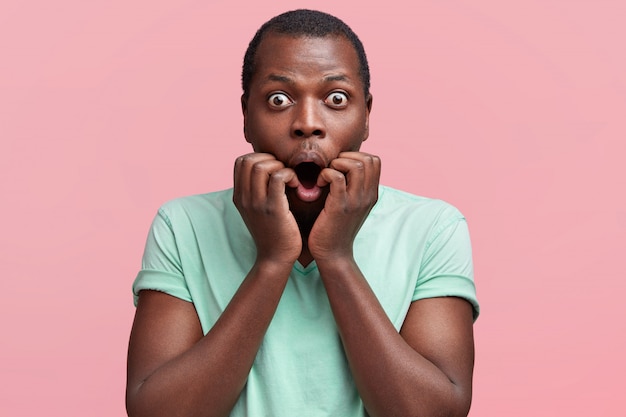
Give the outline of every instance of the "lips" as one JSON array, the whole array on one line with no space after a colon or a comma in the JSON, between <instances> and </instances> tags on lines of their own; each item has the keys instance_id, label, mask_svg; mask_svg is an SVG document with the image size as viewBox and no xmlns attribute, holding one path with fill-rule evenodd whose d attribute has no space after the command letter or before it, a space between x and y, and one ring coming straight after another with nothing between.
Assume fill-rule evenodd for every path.
<instances>
[{"instance_id":1,"label":"lips","mask_svg":"<svg viewBox=\"0 0 626 417\"><path fill-rule=\"evenodd\" d=\"M292 157L287 165L293 168L297 176L300 183L307 188L311 188L315 186L318 177L322 169L327 166L326 159L319 153L315 151L309 150L297 154Z\"/></svg>"},{"instance_id":2,"label":"lips","mask_svg":"<svg viewBox=\"0 0 626 417\"><path fill-rule=\"evenodd\" d=\"M306 151L298 154L290 160L289 166L293 168L298 178L298 186L294 189L296 197L301 201L310 203L316 201L323 196L323 190L316 184L321 171L327 166L324 159L318 152L312 151Z\"/></svg>"}]
</instances>

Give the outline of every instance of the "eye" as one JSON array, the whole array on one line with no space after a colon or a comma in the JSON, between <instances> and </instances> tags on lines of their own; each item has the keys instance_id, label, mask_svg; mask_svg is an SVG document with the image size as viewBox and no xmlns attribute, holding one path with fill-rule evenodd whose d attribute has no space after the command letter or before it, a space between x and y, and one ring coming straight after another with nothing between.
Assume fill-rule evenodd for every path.
<instances>
[{"instance_id":1,"label":"eye","mask_svg":"<svg viewBox=\"0 0 626 417\"><path fill-rule=\"evenodd\" d=\"M337 108L342 108L347 106L348 102L348 97L346 93L340 92L334 92L330 94L329 94L325 100L325 103L332 107Z\"/></svg>"},{"instance_id":2,"label":"eye","mask_svg":"<svg viewBox=\"0 0 626 417\"><path fill-rule=\"evenodd\" d=\"M282 93L272 93L268 98L268 103L271 107L276 108L284 108L292 104L293 104L293 102L286 94Z\"/></svg>"}]
</instances>

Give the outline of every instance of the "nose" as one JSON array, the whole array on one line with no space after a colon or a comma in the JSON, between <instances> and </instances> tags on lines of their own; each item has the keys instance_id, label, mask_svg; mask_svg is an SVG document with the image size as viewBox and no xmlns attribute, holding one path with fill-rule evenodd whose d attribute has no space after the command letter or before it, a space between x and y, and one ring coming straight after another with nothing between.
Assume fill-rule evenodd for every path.
<instances>
[{"instance_id":1,"label":"nose","mask_svg":"<svg viewBox=\"0 0 626 417\"><path fill-rule=\"evenodd\" d=\"M323 105L324 104L313 98L301 99L297 104L296 103L291 131L293 137L298 138L305 138L314 137L323 138L326 134L326 130L323 115Z\"/></svg>"}]
</instances>

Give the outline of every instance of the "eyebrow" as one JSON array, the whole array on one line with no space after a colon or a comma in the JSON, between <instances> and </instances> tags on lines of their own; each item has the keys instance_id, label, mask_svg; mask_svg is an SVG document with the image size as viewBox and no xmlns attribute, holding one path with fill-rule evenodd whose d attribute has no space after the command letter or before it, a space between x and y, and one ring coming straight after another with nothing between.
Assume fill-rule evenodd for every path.
<instances>
[{"instance_id":1,"label":"eyebrow","mask_svg":"<svg viewBox=\"0 0 626 417\"><path fill-rule=\"evenodd\" d=\"M324 81L326 82L339 81L351 83L349 78L345 75L343 74L340 74L336 75L331 75L324 77Z\"/></svg>"},{"instance_id":2,"label":"eyebrow","mask_svg":"<svg viewBox=\"0 0 626 417\"><path fill-rule=\"evenodd\" d=\"M267 78L267 81L274 81L286 83L290 84L294 84L295 82L294 80L286 76L274 74L270 74Z\"/></svg>"},{"instance_id":3,"label":"eyebrow","mask_svg":"<svg viewBox=\"0 0 626 417\"><path fill-rule=\"evenodd\" d=\"M269 74L265 82L275 81L273 82L280 82L290 84L295 84L295 80L287 76L275 74ZM352 84L350 78L343 74L338 74L334 75L330 75L323 78L323 82L331 82L338 81L347 83Z\"/></svg>"}]
</instances>

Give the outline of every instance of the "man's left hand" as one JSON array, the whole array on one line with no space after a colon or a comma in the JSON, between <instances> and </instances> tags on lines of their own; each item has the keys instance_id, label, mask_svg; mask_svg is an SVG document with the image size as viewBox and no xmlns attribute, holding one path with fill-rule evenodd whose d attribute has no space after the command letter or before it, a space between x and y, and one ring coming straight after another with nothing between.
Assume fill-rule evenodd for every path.
<instances>
[{"instance_id":1,"label":"man's left hand","mask_svg":"<svg viewBox=\"0 0 626 417\"><path fill-rule=\"evenodd\" d=\"M323 169L319 175L317 185L321 187L329 185L330 189L324 207L314 224L308 239L308 247L311 254L317 262L336 259L352 259L353 254L352 250L355 237L370 211L378 199L378 188L380 176L381 162L379 157L361 152L342 152L330 163L330 167Z\"/></svg>"}]
</instances>

